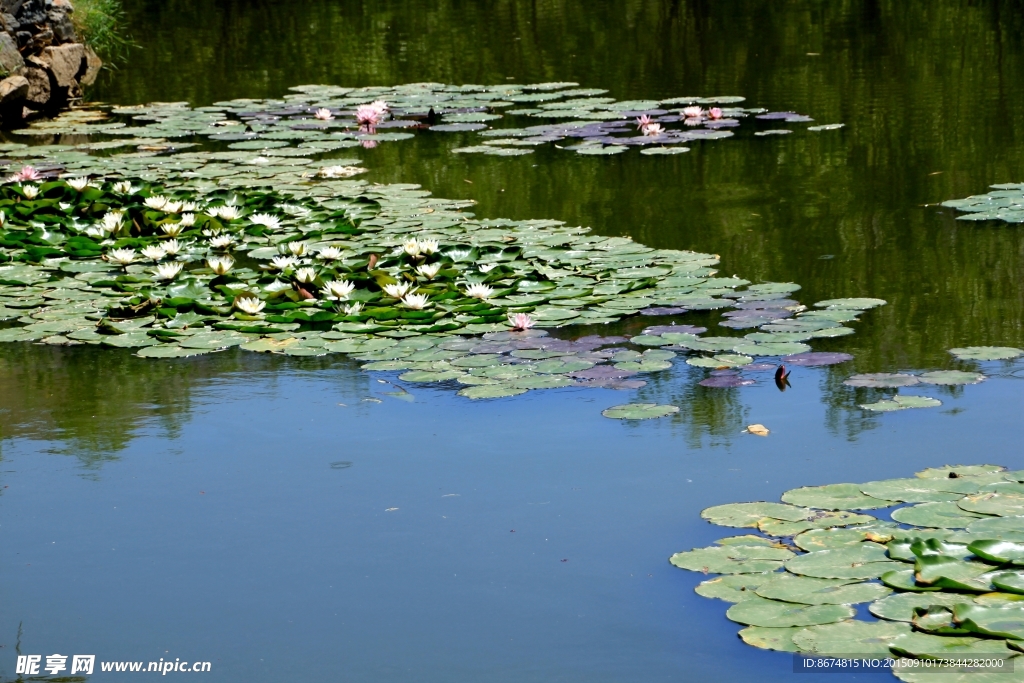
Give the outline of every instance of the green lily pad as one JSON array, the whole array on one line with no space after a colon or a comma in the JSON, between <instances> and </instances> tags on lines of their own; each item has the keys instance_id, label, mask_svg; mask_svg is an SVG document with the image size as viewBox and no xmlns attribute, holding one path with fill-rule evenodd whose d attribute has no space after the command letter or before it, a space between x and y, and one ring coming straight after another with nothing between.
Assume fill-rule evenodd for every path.
<instances>
[{"instance_id":1,"label":"green lily pad","mask_svg":"<svg viewBox=\"0 0 1024 683\"><path fill-rule=\"evenodd\" d=\"M952 502L935 502L933 503L924 503L898 509L891 514L892 518L899 522L916 526L936 528L965 528L982 515L965 511Z\"/></svg>"},{"instance_id":2,"label":"green lily pad","mask_svg":"<svg viewBox=\"0 0 1024 683\"><path fill-rule=\"evenodd\" d=\"M159 344L140 349L135 355L145 358L184 358L207 354L214 350L210 349L201 349L183 348L174 344Z\"/></svg>"},{"instance_id":3,"label":"green lily pad","mask_svg":"<svg viewBox=\"0 0 1024 683\"><path fill-rule=\"evenodd\" d=\"M984 560L996 564L1003 564L1024 565L1024 543L1008 541L992 540L977 540L968 545L968 550Z\"/></svg>"},{"instance_id":4,"label":"green lily pad","mask_svg":"<svg viewBox=\"0 0 1024 683\"><path fill-rule=\"evenodd\" d=\"M985 374L952 370L946 371L936 371L926 372L920 375L920 381L924 383L940 385L957 385L976 384L986 380Z\"/></svg>"},{"instance_id":5,"label":"green lily pad","mask_svg":"<svg viewBox=\"0 0 1024 683\"><path fill-rule=\"evenodd\" d=\"M854 616L855 610L851 607L844 605L800 605L756 597L733 605L726 613L728 619L747 625L766 627L785 627L818 625L837 622Z\"/></svg>"},{"instance_id":6,"label":"green lily pad","mask_svg":"<svg viewBox=\"0 0 1024 683\"><path fill-rule=\"evenodd\" d=\"M800 651L827 654L858 654L888 656L890 644L911 632L910 625L900 622L884 622L846 621L807 628L793 636L793 640Z\"/></svg>"},{"instance_id":7,"label":"green lily pad","mask_svg":"<svg viewBox=\"0 0 1024 683\"><path fill-rule=\"evenodd\" d=\"M860 485L861 491L870 496L895 502L923 503L928 502L947 502L959 500L963 495L976 492L980 487L977 483L961 478L955 479L939 479L905 478L868 482Z\"/></svg>"},{"instance_id":8,"label":"green lily pad","mask_svg":"<svg viewBox=\"0 0 1024 683\"><path fill-rule=\"evenodd\" d=\"M913 619L915 609L936 606L951 607L957 603L969 600L969 596L959 594L939 592L905 592L889 595L872 603L868 608L871 613L879 618L910 623Z\"/></svg>"},{"instance_id":9,"label":"green lily pad","mask_svg":"<svg viewBox=\"0 0 1024 683\"><path fill-rule=\"evenodd\" d=\"M615 406L602 411L602 415L614 419L639 420L657 418L677 413L680 409L676 406L668 405L662 405L651 403L640 403L636 404L627 404Z\"/></svg>"},{"instance_id":10,"label":"green lily pad","mask_svg":"<svg viewBox=\"0 0 1024 683\"><path fill-rule=\"evenodd\" d=\"M1008 571L1001 572L992 577L992 584L997 588L1001 590L1016 594L1024 594L1024 572L1020 571Z\"/></svg>"},{"instance_id":11,"label":"green lily pad","mask_svg":"<svg viewBox=\"0 0 1024 683\"><path fill-rule=\"evenodd\" d=\"M134 332L129 334L109 335L103 335L101 345L120 348L138 348L156 345L160 343L159 341L150 336L145 332Z\"/></svg>"},{"instance_id":12,"label":"green lily pad","mask_svg":"<svg viewBox=\"0 0 1024 683\"><path fill-rule=\"evenodd\" d=\"M953 590L987 592L993 590L989 574L994 567L983 562L967 561L957 558L938 555L919 557L915 563L915 580L917 584Z\"/></svg>"},{"instance_id":13,"label":"green lily pad","mask_svg":"<svg viewBox=\"0 0 1024 683\"><path fill-rule=\"evenodd\" d=\"M703 597L720 599L727 602L735 603L756 597L755 589L770 579L771 574L730 574L716 577L702 582L695 588L695 592Z\"/></svg>"},{"instance_id":14,"label":"green lily pad","mask_svg":"<svg viewBox=\"0 0 1024 683\"><path fill-rule=\"evenodd\" d=\"M847 579L822 579L783 573L771 579L755 589L757 595L770 599L803 604L851 604L874 601L891 593L890 589L878 583L857 583Z\"/></svg>"},{"instance_id":15,"label":"green lily pad","mask_svg":"<svg viewBox=\"0 0 1024 683\"><path fill-rule=\"evenodd\" d=\"M878 579L885 585L899 591L928 592L934 592L943 590L940 586L935 586L922 584L918 584L915 579L915 569L898 569L883 573Z\"/></svg>"},{"instance_id":16,"label":"green lily pad","mask_svg":"<svg viewBox=\"0 0 1024 683\"><path fill-rule=\"evenodd\" d=\"M958 507L966 512L1004 517L1024 516L1024 494L1009 492L1001 492L995 491L968 495L957 502Z\"/></svg>"},{"instance_id":17,"label":"green lily pad","mask_svg":"<svg viewBox=\"0 0 1024 683\"><path fill-rule=\"evenodd\" d=\"M794 522L766 518L758 521L758 529L767 534L781 537L792 536L811 529L867 524L877 520L872 516L844 511L815 511L808 519Z\"/></svg>"},{"instance_id":18,"label":"green lily pad","mask_svg":"<svg viewBox=\"0 0 1024 683\"><path fill-rule=\"evenodd\" d=\"M701 512L701 517L710 522L721 526L742 528L747 527L757 527L759 522L763 519L768 518L793 522L805 520L813 514L812 510L791 505L768 502L753 502L751 503L735 503L709 507Z\"/></svg>"},{"instance_id":19,"label":"green lily pad","mask_svg":"<svg viewBox=\"0 0 1024 683\"><path fill-rule=\"evenodd\" d=\"M798 488L785 492L782 496L783 501L794 505L819 508L829 510L842 510L875 509L888 507L892 505L891 501L878 499L863 493L859 484L831 484L830 485Z\"/></svg>"},{"instance_id":20,"label":"green lily pad","mask_svg":"<svg viewBox=\"0 0 1024 683\"><path fill-rule=\"evenodd\" d=\"M850 309L866 310L887 304L885 300L874 298L841 298L820 301L814 304L816 307L823 308Z\"/></svg>"},{"instance_id":21,"label":"green lily pad","mask_svg":"<svg viewBox=\"0 0 1024 683\"><path fill-rule=\"evenodd\" d=\"M844 382L847 386L879 388L891 388L909 386L920 383L920 379L913 375L894 373L871 373L867 374L861 374L852 376Z\"/></svg>"},{"instance_id":22,"label":"green lily pad","mask_svg":"<svg viewBox=\"0 0 1024 683\"><path fill-rule=\"evenodd\" d=\"M986 658L985 655L1001 655L1009 658L1013 653L1004 641L966 636L944 636L915 632L907 632L890 643L890 649L894 654L918 659L971 658Z\"/></svg>"},{"instance_id":23,"label":"green lily pad","mask_svg":"<svg viewBox=\"0 0 1024 683\"><path fill-rule=\"evenodd\" d=\"M459 395L473 399L501 398L518 395L526 392L527 389L514 386L510 384L499 383L487 385L470 386L459 391Z\"/></svg>"},{"instance_id":24,"label":"green lily pad","mask_svg":"<svg viewBox=\"0 0 1024 683\"><path fill-rule=\"evenodd\" d=\"M1005 471L1005 468L997 465L948 465L943 467L933 468L928 468L916 473L917 477L926 479L935 478L950 478L975 477L999 473ZM997 481L1002 478L997 478L992 481Z\"/></svg>"},{"instance_id":25,"label":"green lily pad","mask_svg":"<svg viewBox=\"0 0 1024 683\"><path fill-rule=\"evenodd\" d=\"M670 563L679 568L707 573L726 574L761 574L781 569L784 561L794 556L792 552L780 548L757 546L724 546L700 548L674 554L669 559Z\"/></svg>"},{"instance_id":26,"label":"green lily pad","mask_svg":"<svg viewBox=\"0 0 1024 683\"><path fill-rule=\"evenodd\" d=\"M793 635L806 628L802 626L790 627L779 627L773 628L769 627L749 626L739 631L738 635L747 644L762 649L789 652L799 652L798 648L793 642Z\"/></svg>"},{"instance_id":27,"label":"green lily pad","mask_svg":"<svg viewBox=\"0 0 1024 683\"><path fill-rule=\"evenodd\" d=\"M1017 358L1024 354L1024 350L1011 347L981 346L972 346L974 347L955 348L948 351L960 360L975 360L979 361L1006 360Z\"/></svg>"},{"instance_id":28,"label":"green lily pad","mask_svg":"<svg viewBox=\"0 0 1024 683\"><path fill-rule=\"evenodd\" d=\"M437 382L450 380L458 378L462 374L459 370L432 371L414 370L400 375L399 379L408 382L424 383L429 382Z\"/></svg>"},{"instance_id":29,"label":"green lily pad","mask_svg":"<svg viewBox=\"0 0 1024 683\"><path fill-rule=\"evenodd\" d=\"M526 389L546 389L557 388L576 385L575 381L567 377L559 376L537 376L510 380L508 383L511 387Z\"/></svg>"},{"instance_id":30,"label":"green lily pad","mask_svg":"<svg viewBox=\"0 0 1024 683\"><path fill-rule=\"evenodd\" d=\"M796 546L806 551L813 551L845 547L857 545L866 540L878 543L887 543L892 539L891 532L896 523L878 521L864 525L842 528L812 529L801 533L794 537L793 542Z\"/></svg>"},{"instance_id":31,"label":"green lily pad","mask_svg":"<svg viewBox=\"0 0 1024 683\"><path fill-rule=\"evenodd\" d=\"M866 541L858 546L854 546L818 551L795 557L786 562L786 569L793 573L816 578L857 579L877 578L887 571L898 569L900 564L889 559L884 546Z\"/></svg>"},{"instance_id":32,"label":"green lily pad","mask_svg":"<svg viewBox=\"0 0 1024 683\"><path fill-rule=\"evenodd\" d=\"M998 607L989 607L968 603L961 603L953 607L953 616L957 624L973 632L986 635L1017 640L1024 640L1024 606Z\"/></svg>"}]
</instances>

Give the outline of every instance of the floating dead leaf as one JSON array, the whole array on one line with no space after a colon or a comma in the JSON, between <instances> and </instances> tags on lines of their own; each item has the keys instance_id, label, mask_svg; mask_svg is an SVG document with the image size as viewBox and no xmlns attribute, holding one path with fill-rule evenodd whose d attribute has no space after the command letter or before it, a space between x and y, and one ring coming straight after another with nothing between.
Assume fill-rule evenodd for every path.
<instances>
[{"instance_id":1,"label":"floating dead leaf","mask_svg":"<svg viewBox=\"0 0 1024 683\"><path fill-rule=\"evenodd\" d=\"M746 427L745 432L762 437L767 436L771 431L762 424L754 424Z\"/></svg>"}]
</instances>

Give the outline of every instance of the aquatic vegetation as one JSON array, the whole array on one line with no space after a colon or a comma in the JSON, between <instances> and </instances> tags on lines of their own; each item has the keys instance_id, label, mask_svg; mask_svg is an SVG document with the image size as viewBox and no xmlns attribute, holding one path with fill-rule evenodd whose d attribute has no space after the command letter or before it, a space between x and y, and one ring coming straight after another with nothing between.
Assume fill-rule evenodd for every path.
<instances>
[{"instance_id":1,"label":"aquatic vegetation","mask_svg":"<svg viewBox=\"0 0 1024 683\"><path fill-rule=\"evenodd\" d=\"M992 185L993 190L986 194L970 196L964 199L949 200L942 202L941 206L950 207L965 214L957 217L957 220L971 221L998 220L1011 223L1024 223L1024 183L1006 183Z\"/></svg>"},{"instance_id":2,"label":"aquatic vegetation","mask_svg":"<svg viewBox=\"0 0 1024 683\"><path fill-rule=\"evenodd\" d=\"M702 511L701 516L713 524L761 532L725 537L713 546L675 553L669 561L680 569L721 575L704 581L695 589L699 595L728 602L727 618L744 626L739 635L745 642L759 648L803 653L896 655L914 658L934 658L944 654L996 654L1014 657L1021 649L1024 589L1024 473L993 465L955 465L923 470L911 478L805 487L785 492L782 503L761 502L719 505ZM865 603L878 621L859 620L853 605ZM892 671L901 680L917 680L912 667ZM864 511L894 508L890 521Z\"/></svg>"}]
</instances>

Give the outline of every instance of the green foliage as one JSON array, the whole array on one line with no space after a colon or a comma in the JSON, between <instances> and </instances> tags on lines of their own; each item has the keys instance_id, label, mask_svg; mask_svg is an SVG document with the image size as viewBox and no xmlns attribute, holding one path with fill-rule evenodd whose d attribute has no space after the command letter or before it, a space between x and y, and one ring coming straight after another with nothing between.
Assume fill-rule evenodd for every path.
<instances>
[{"instance_id":1,"label":"green foliage","mask_svg":"<svg viewBox=\"0 0 1024 683\"><path fill-rule=\"evenodd\" d=\"M121 0L76 0L72 17L75 28L80 38L102 58L107 66L114 66L126 60L128 51L135 44L130 35L124 32L125 14Z\"/></svg>"}]
</instances>

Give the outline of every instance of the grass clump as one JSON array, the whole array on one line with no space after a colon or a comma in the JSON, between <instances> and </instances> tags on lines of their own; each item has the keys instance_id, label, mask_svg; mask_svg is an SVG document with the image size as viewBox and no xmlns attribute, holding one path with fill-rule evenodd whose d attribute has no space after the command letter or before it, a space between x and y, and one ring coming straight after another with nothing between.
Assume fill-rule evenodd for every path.
<instances>
[{"instance_id":1,"label":"grass clump","mask_svg":"<svg viewBox=\"0 0 1024 683\"><path fill-rule=\"evenodd\" d=\"M132 38L123 31L126 19L121 0L75 0L73 13L71 15L76 31L81 39L99 55L109 67L125 61L129 49L135 45Z\"/></svg>"}]
</instances>

